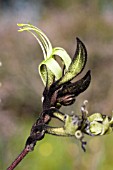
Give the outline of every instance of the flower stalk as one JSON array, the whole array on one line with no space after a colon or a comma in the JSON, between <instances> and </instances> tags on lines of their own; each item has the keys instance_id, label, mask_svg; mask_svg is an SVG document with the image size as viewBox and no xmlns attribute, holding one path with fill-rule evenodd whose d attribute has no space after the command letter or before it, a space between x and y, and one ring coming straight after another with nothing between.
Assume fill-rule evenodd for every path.
<instances>
[{"instance_id":1,"label":"flower stalk","mask_svg":"<svg viewBox=\"0 0 113 170\"><path fill-rule=\"evenodd\" d=\"M81 107L81 114L72 115L63 113L59 110L63 106L67 106L71 105L75 103L77 97L82 93L89 87L91 80L91 73L90 69L81 79L71 82L81 73L85 66L87 61L87 51L85 46L81 40L77 37L77 47L74 55L72 60L66 51L62 47L57 47L53 48L49 40L45 34L41 30L34 26L30 24L18 24L19 28L20 26L19 32L27 31L31 33L35 37L39 44L41 48L43 53L44 59L39 65L39 73L43 82L45 86L43 93L42 107L42 111L39 116L39 117L33 125L29 136L26 141L25 147L21 153L7 169L8 170L13 170L30 151L33 151L35 146L37 142L45 137L45 134L58 135L56 136L74 137L80 141L83 151L86 151L86 141L84 141L84 135L95 136L99 136L108 134L113 131L113 116L111 117L104 115L100 113L94 113L90 116L86 107L87 101L84 101ZM63 122L63 126L59 127L54 126L54 127L48 125L54 117L55 118ZM60 57L63 67L61 67L55 58L55 56Z\"/></svg>"}]
</instances>

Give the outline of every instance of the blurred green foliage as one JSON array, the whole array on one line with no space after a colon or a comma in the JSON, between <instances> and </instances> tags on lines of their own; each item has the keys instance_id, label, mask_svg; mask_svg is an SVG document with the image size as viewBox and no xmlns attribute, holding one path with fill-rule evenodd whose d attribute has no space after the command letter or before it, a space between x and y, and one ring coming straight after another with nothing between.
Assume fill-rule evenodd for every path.
<instances>
[{"instance_id":1,"label":"blurred green foliage","mask_svg":"<svg viewBox=\"0 0 113 170\"><path fill-rule=\"evenodd\" d=\"M94 112L99 112L110 115L113 108L113 95L112 91L113 85L113 19L113 1L107 1L97 0L93 1L73 0L69 1L65 0L59 1L53 0L55 1L44 0L39 13L32 8L34 6L38 8L37 1L32 1L33 5L27 5L23 10L7 10L0 12L0 20L1 24L0 31L0 60L2 63L2 67L0 67L0 82L2 82L2 87L0 87L0 97L2 101L0 105L0 169L5 169L21 151L23 149L25 141L29 134L31 127L41 110L41 95L43 90L43 86L38 73L38 64L43 60L41 51L35 39L27 33L19 34L16 26L18 22L29 22L43 30L50 39L54 46L60 46L64 48L73 56L76 47L75 38L77 36L83 41L87 48L88 54L88 63L85 71L90 68L92 72L92 81L90 87L81 95L77 99L76 103L70 107L62 108L62 111L69 113L72 111L79 114L80 110L80 106L84 99L89 99L89 108L90 114ZM83 153L78 142L74 139L61 138L47 135L42 141L38 142L34 151L28 155L26 157L16 169L21 170L31 169L34 170L39 169L47 170L58 169L75 170L73 169L96 170L111 170L113 166L113 154L112 150L113 146L113 134L101 137L87 137L88 144L86 153ZM53 122L54 125L57 122Z\"/></svg>"}]
</instances>

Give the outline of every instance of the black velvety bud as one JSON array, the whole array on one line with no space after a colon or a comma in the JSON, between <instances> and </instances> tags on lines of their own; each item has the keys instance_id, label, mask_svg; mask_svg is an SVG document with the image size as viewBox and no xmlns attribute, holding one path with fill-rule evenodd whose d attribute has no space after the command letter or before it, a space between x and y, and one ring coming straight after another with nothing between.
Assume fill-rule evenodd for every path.
<instances>
[{"instance_id":1,"label":"black velvety bud","mask_svg":"<svg viewBox=\"0 0 113 170\"><path fill-rule=\"evenodd\" d=\"M75 99L75 97L79 95L79 94L83 92L87 89L89 85L91 80L91 76L90 71L88 71L85 76L81 79L73 83L69 82L66 84L65 83L61 89L59 89L57 96L57 103L59 103L65 106L68 105L70 105L74 103Z\"/></svg>"}]
</instances>

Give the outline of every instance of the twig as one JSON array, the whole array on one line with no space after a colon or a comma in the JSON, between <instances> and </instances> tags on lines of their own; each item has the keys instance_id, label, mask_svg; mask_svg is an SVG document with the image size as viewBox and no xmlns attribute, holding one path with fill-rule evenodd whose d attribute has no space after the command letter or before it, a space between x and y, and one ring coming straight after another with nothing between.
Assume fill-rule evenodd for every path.
<instances>
[{"instance_id":1,"label":"twig","mask_svg":"<svg viewBox=\"0 0 113 170\"><path fill-rule=\"evenodd\" d=\"M15 162L11 162L13 163L6 169L9 170L13 170L21 161L31 150L30 146L27 145L23 150L14 161Z\"/></svg>"},{"instance_id":2,"label":"twig","mask_svg":"<svg viewBox=\"0 0 113 170\"><path fill-rule=\"evenodd\" d=\"M23 159L31 150L32 152L36 143L36 139L37 141L42 139L44 137L44 133L42 129L42 132L38 133L37 134L37 131L35 135L34 130L37 126L39 124L40 127L40 122L45 123L47 123L49 121L50 117L46 114L44 115L37 120L32 127L31 132L31 134L27 139L25 147L22 151L18 156L7 169L8 170L13 170ZM33 133L33 137L32 135Z\"/></svg>"}]
</instances>

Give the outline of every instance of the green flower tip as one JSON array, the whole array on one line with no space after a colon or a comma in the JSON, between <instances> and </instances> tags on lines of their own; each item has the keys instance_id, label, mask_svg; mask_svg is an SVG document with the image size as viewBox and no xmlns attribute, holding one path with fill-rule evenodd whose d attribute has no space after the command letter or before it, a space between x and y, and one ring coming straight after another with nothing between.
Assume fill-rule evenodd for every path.
<instances>
[{"instance_id":1,"label":"green flower tip","mask_svg":"<svg viewBox=\"0 0 113 170\"><path fill-rule=\"evenodd\" d=\"M17 25L20 27L18 31L20 32L27 31L29 32L35 37L39 44L42 50L44 58L44 60L40 63L38 68L39 72L39 73L44 84L45 85L49 87L53 82L55 80L61 79L58 84L62 84L73 79L76 76L82 71L85 65L87 58L87 54L86 49L83 43L77 38L77 48L74 56L72 60L71 59L67 52L63 48L59 47L57 47L53 48L50 41L46 35L38 28L30 24L26 24L18 23ZM60 57L63 66L59 65L60 64L56 61L55 56ZM63 72L64 72L64 76L62 77ZM62 70L62 67L66 69Z\"/></svg>"}]
</instances>

